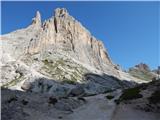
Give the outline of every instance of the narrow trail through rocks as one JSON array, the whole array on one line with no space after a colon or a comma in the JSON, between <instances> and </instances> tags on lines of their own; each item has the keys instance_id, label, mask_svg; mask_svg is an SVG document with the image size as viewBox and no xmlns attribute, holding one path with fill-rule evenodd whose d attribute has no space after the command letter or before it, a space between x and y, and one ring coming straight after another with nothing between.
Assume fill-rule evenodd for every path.
<instances>
[{"instance_id":1,"label":"narrow trail through rocks","mask_svg":"<svg viewBox=\"0 0 160 120\"><path fill-rule=\"evenodd\" d=\"M85 97L86 101L87 101L86 104L74 110L75 111L71 114L66 116L64 116L64 120L111 120L116 107L116 105L114 101L114 99L110 100L109 100L105 97L109 94L102 94L98 95L89 97ZM115 94L116 98L115 96L115 100L119 95L121 91L117 91Z\"/></svg>"}]
</instances>

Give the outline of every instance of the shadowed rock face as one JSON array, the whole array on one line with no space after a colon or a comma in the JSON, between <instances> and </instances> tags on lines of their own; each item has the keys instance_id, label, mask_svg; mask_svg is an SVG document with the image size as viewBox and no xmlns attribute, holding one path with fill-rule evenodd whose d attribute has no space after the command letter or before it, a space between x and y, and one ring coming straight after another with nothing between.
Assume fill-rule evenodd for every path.
<instances>
[{"instance_id":1,"label":"shadowed rock face","mask_svg":"<svg viewBox=\"0 0 160 120\"><path fill-rule=\"evenodd\" d=\"M35 119L44 120L57 120L59 117L60 116L68 115L74 112L73 111L73 110L85 104L85 102L76 98L61 98L61 99L53 97L54 96L49 95L45 95L45 96L41 94L27 93L20 91L14 91L7 89L2 89L2 120L37 120Z\"/></svg>"}]
</instances>

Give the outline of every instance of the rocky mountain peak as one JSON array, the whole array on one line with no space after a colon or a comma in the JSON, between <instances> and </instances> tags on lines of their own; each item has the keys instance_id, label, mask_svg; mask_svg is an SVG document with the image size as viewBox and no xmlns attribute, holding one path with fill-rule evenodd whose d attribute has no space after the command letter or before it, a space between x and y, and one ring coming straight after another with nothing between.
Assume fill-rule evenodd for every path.
<instances>
[{"instance_id":1,"label":"rocky mountain peak","mask_svg":"<svg viewBox=\"0 0 160 120\"><path fill-rule=\"evenodd\" d=\"M98 40L93 36L91 34L81 23L76 20L70 15L69 14L65 8L58 8L56 9L55 10L55 15L44 22L43 23L41 28L44 29L38 33L37 34L38 37L34 37L31 41L28 47L28 53L33 54L38 53L42 53L45 51L49 51L60 52L74 58L79 61L94 67L101 70L108 71L105 66L109 66L114 69L114 66L106 50L102 41ZM38 12L36 16L34 19L35 23L40 23L40 15Z\"/></svg>"},{"instance_id":2,"label":"rocky mountain peak","mask_svg":"<svg viewBox=\"0 0 160 120\"><path fill-rule=\"evenodd\" d=\"M143 80L150 81L156 78L157 80L158 76L158 75L155 71L155 74L153 70L152 72L150 68L148 65L144 63L139 63L141 64L138 64L133 67L129 68L129 71L128 72L133 76Z\"/></svg>"},{"instance_id":3,"label":"rocky mountain peak","mask_svg":"<svg viewBox=\"0 0 160 120\"><path fill-rule=\"evenodd\" d=\"M135 69L136 68L142 71L150 71L150 69L148 65L144 63L139 63L141 64L135 65Z\"/></svg>"},{"instance_id":4,"label":"rocky mountain peak","mask_svg":"<svg viewBox=\"0 0 160 120\"><path fill-rule=\"evenodd\" d=\"M55 8L54 15L55 17L59 16L57 17L62 17L68 15L69 14L66 8L57 8L56 10Z\"/></svg>"},{"instance_id":5,"label":"rocky mountain peak","mask_svg":"<svg viewBox=\"0 0 160 120\"><path fill-rule=\"evenodd\" d=\"M35 16L32 20L32 25L42 26L41 25L41 15L39 11L37 11Z\"/></svg>"}]
</instances>

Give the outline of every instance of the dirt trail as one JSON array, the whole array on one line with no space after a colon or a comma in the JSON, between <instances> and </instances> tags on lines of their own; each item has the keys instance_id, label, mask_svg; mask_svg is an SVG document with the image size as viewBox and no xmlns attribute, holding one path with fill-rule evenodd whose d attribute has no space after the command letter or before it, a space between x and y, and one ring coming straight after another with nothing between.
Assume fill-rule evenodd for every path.
<instances>
[{"instance_id":1,"label":"dirt trail","mask_svg":"<svg viewBox=\"0 0 160 120\"><path fill-rule=\"evenodd\" d=\"M64 120L111 120L112 117L116 107L116 105L114 101L114 98L113 100L109 100L106 98L107 94L102 94L94 96L90 97L87 97L85 98L87 102L86 103L86 104L82 106L77 109L75 109L73 113L64 117ZM120 92L121 91L118 91L115 93L117 97Z\"/></svg>"}]
</instances>

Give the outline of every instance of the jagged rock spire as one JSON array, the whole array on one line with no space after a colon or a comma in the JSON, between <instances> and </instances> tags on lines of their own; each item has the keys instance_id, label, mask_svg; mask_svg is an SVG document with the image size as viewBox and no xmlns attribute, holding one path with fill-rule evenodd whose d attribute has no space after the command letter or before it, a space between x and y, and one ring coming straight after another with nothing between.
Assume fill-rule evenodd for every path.
<instances>
[{"instance_id":1,"label":"jagged rock spire","mask_svg":"<svg viewBox=\"0 0 160 120\"><path fill-rule=\"evenodd\" d=\"M62 17L66 15L68 15L67 9L65 8L57 8L56 10L55 8L54 14L55 18L56 16L61 17Z\"/></svg>"},{"instance_id":2,"label":"jagged rock spire","mask_svg":"<svg viewBox=\"0 0 160 120\"><path fill-rule=\"evenodd\" d=\"M32 26L33 24L36 25L41 26L41 15L39 11L37 11L35 16L32 20Z\"/></svg>"}]
</instances>

